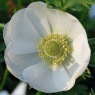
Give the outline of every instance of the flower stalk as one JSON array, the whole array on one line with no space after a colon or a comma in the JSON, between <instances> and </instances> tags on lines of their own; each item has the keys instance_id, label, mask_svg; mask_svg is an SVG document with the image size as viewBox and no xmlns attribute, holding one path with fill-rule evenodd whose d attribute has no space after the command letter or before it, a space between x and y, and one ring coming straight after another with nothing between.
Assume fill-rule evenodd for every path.
<instances>
[{"instance_id":1,"label":"flower stalk","mask_svg":"<svg viewBox=\"0 0 95 95\"><path fill-rule=\"evenodd\" d=\"M7 68L6 66L6 70L5 70L3 78L0 85L0 91L3 90L4 87L6 83L9 73Z\"/></svg>"}]
</instances>

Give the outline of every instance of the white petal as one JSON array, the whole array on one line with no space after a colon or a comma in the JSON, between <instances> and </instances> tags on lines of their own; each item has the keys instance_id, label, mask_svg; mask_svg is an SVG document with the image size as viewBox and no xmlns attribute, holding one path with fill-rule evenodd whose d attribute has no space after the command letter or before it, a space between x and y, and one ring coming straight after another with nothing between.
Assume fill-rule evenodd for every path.
<instances>
[{"instance_id":1,"label":"white petal","mask_svg":"<svg viewBox=\"0 0 95 95\"><path fill-rule=\"evenodd\" d=\"M63 62L63 65L66 70L71 78L72 78L72 77L76 71L79 67L80 66L75 60L72 56L68 55L67 59Z\"/></svg>"},{"instance_id":2,"label":"white petal","mask_svg":"<svg viewBox=\"0 0 95 95\"><path fill-rule=\"evenodd\" d=\"M75 39L78 35L82 34L86 35L85 31L81 24L78 20L79 19L77 19L73 16L68 13L60 11L56 11L56 15L57 17L56 18L56 22L59 29L59 32L63 34L67 34L70 38Z\"/></svg>"},{"instance_id":3,"label":"white petal","mask_svg":"<svg viewBox=\"0 0 95 95\"><path fill-rule=\"evenodd\" d=\"M23 51L23 52L27 50L26 49L29 49L29 46L31 49L32 45L34 49L35 47L37 49L38 48L38 44L39 44L41 40L41 36L34 27L24 16L26 14L24 14L26 9L21 9L23 10L18 11L12 18L9 23L9 27L10 31L8 32L10 32L13 43L19 46L19 48L24 48L25 47L25 49ZM31 52L32 48L31 50L30 48L30 54Z\"/></svg>"},{"instance_id":4,"label":"white petal","mask_svg":"<svg viewBox=\"0 0 95 95\"><path fill-rule=\"evenodd\" d=\"M9 95L9 93L5 90L6 91L2 91L1 90L0 95Z\"/></svg>"},{"instance_id":5,"label":"white petal","mask_svg":"<svg viewBox=\"0 0 95 95\"><path fill-rule=\"evenodd\" d=\"M67 61L64 65L64 66L71 76L71 77L75 79L81 75L86 69L90 59L90 50L87 40L87 38L82 34L80 35L74 40L72 44L73 46L73 51L71 56L73 56L69 58L71 59L67 60Z\"/></svg>"},{"instance_id":6,"label":"white petal","mask_svg":"<svg viewBox=\"0 0 95 95\"><path fill-rule=\"evenodd\" d=\"M86 69L88 65L88 63L82 63L80 66L78 63L74 63L72 60L72 63L68 64L69 63L65 64L64 65L64 66L67 71L71 77L71 79L73 82L81 75L83 74L83 73ZM71 85L73 85L72 83ZM72 80L72 79L73 79L74 80Z\"/></svg>"},{"instance_id":7,"label":"white petal","mask_svg":"<svg viewBox=\"0 0 95 95\"><path fill-rule=\"evenodd\" d=\"M72 76L71 80L67 83L67 89L65 91L69 90L73 87L75 83L75 80Z\"/></svg>"},{"instance_id":8,"label":"white petal","mask_svg":"<svg viewBox=\"0 0 95 95\"><path fill-rule=\"evenodd\" d=\"M32 23L34 27L35 27L38 32L38 34L39 32L41 36L44 37L49 34L51 33L51 32L48 20L44 14L44 13L40 11L42 10L40 10L35 6L37 8L33 9L35 8L32 8L32 5L30 9L30 7L27 8L25 14L26 18L31 22L29 23Z\"/></svg>"},{"instance_id":9,"label":"white petal","mask_svg":"<svg viewBox=\"0 0 95 95\"><path fill-rule=\"evenodd\" d=\"M85 31L81 24L78 20L79 19L77 19L73 16L68 13L54 9L47 8L47 5L45 3L39 2L35 2L31 4L30 4L28 8L31 8L35 10L36 9L40 11L38 12L41 12L46 16L48 20L52 31L50 32L56 33L67 34L73 39L75 39L78 35L82 34L86 35Z\"/></svg>"},{"instance_id":10,"label":"white petal","mask_svg":"<svg viewBox=\"0 0 95 95\"><path fill-rule=\"evenodd\" d=\"M25 83L20 83L14 90L11 95L26 95L26 90L27 84Z\"/></svg>"},{"instance_id":11,"label":"white petal","mask_svg":"<svg viewBox=\"0 0 95 95\"><path fill-rule=\"evenodd\" d=\"M68 15L66 12L58 11L56 11L56 22L59 29L58 28L59 32L59 33L64 34L68 34L70 30L71 33L71 28L73 27L71 27L74 21L72 21L72 20Z\"/></svg>"},{"instance_id":12,"label":"white petal","mask_svg":"<svg viewBox=\"0 0 95 95\"><path fill-rule=\"evenodd\" d=\"M26 42L28 43L24 42L21 42L21 44L19 43L15 43L12 41L11 41L7 48L7 50L13 52L11 53L20 54L26 54L38 52L38 46L35 45L31 43Z\"/></svg>"},{"instance_id":13,"label":"white petal","mask_svg":"<svg viewBox=\"0 0 95 95\"><path fill-rule=\"evenodd\" d=\"M88 65L88 63L84 63L80 65L78 69L77 69L72 77L76 79L77 78L81 75L83 74L83 73L86 69Z\"/></svg>"},{"instance_id":14,"label":"white petal","mask_svg":"<svg viewBox=\"0 0 95 95\"><path fill-rule=\"evenodd\" d=\"M90 57L90 50L87 39L82 33L81 35L80 35L72 42L73 48L72 56L76 61L77 63L81 65L85 63L89 63Z\"/></svg>"},{"instance_id":15,"label":"white petal","mask_svg":"<svg viewBox=\"0 0 95 95\"><path fill-rule=\"evenodd\" d=\"M90 50L87 40L87 38L82 34L80 35L75 39L74 40L72 44L73 46L73 51L71 56L67 56L69 57L64 61L66 62L63 62L63 64L65 68L71 77L72 78L76 79L78 77L84 72L87 67L88 64L90 59Z\"/></svg>"},{"instance_id":16,"label":"white petal","mask_svg":"<svg viewBox=\"0 0 95 95\"><path fill-rule=\"evenodd\" d=\"M10 34L9 30L10 32L9 27L9 23L7 23L4 28L3 32L3 36L6 46L8 46L12 40L11 39Z\"/></svg>"},{"instance_id":17,"label":"white petal","mask_svg":"<svg viewBox=\"0 0 95 95\"><path fill-rule=\"evenodd\" d=\"M6 50L5 55L5 60L8 68L11 73L15 76L21 80L25 81L24 80L24 77L23 79L22 73L24 70L24 69L28 68L28 67L36 64L41 62L42 61L41 58L40 58L38 53L33 53L20 55L11 53L11 52Z\"/></svg>"},{"instance_id":18,"label":"white petal","mask_svg":"<svg viewBox=\"0 0 95 95\"><path fill-rule=\"evenodd\" d=\"M48 30L47 32L48 32L48 35L50 32L55 32L55 33L58 32L57 29L58 26L57 26L57 22L56 22L56 9L49 9L49 8L48 9L46 4L42 2L35 2L30 4L30 5L28 6L28 8L31 8L32 10L34 10L35 14L33 15L33 17L38 19L33 19L36 20L33 22L34 24L37 22L38 22L38 25L39 23L42 23L40 24L41 27L43 25L43 28L40 29L44 31L43 28L45 28L46 30ZM44 33L41 31L42 34ZM31 14L33 14L32 12ZM36 15L36 17L34 17ZM51 31L49 32L49 30ZM41 22L38 21L41 21ZM43 24L41 25L41 24ZM38 28L39 29L39 27ZM48 27L50 27L48 28ZM36 12L35 11L36 11ZM40 15L39 15L40 14ZM44 24L44 25L43 25ZM49 29L50 28L50 29Z\"/></svg>"},{"instance_id":19,"label":"white petal","mask_svg":"<svg viewBox=\"0 0 95 95\"><path fill-rule=\"evenodd\" d=\"M30 67L25 70L24 69L23 75L26 80L29 84L30 86L40 91L48 93L58 92L64 90L66 90L68 86L67 85L67 84L70 80L70 78L68 74L64 68L63 66L60 66L54 71L45 63L42 62L38 64Z\"/></svg>"}]
</instances>

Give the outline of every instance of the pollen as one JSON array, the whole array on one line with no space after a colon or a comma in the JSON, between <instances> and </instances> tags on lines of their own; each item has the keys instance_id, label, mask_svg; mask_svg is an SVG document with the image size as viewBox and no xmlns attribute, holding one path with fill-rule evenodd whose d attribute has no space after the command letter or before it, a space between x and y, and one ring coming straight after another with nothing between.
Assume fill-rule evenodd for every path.
<instances>
[{"instance_id":1,"label":"pollen","mask_svg":"<svg viewBox=\"0 0 95 95\"><path fill-rule=\"evenodd\" d=\"M47 63L52 65L57 64L58 65L62 63L68 56L72 51L73 49L72 48L71 41L72 41L67 35L57 34L52 34L48 35L44 38L42 39L39 45L39 54L42 59Z\"/></svg>"}]
</instances>

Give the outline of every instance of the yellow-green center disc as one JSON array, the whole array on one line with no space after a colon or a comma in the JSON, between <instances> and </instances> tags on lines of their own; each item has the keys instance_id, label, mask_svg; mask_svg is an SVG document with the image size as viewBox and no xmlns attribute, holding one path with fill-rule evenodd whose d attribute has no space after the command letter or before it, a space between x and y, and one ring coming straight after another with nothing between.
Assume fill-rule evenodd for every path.
<instances>
[{"instance_id":1,"label":"yellow-green center disc","mask_svg":"<svg viewBox=\"0 0 95 95\"><path fill-rule=\"evenodd\" d=\"M51 40L52 41L48 41L45 45L44 49L48 55L53 56L57 56L60 52L60 45L57 41Z\"/></svg>"},{"instance_id":2,"label":"yellow-green center disc","mask_svg":"<svg viewBox=\"0 0 95 95\"><path fill-rule=\"evenodd\" d=\"M67 35L54 34L50 34L52 35L49 35L42 39L40 44L39 45L39 54L42 59L46 61L46 63L52 64L56 64L54 63L58 64L62 63L68 55L72 50L72 47L70 43L70 37L69 39Z\"/></svg>"}]
</instances>

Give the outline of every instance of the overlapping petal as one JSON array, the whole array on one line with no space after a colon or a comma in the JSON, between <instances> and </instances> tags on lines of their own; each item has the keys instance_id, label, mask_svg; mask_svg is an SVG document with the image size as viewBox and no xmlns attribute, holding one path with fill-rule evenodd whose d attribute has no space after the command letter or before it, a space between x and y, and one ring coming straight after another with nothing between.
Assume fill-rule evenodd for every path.
<instances>
[{"instance_id":1,"label":"overlapping petal","mask_svg":"<svg viewBox=\"0 0 95 95\"><path fill-rule=\"evenodd\" d=\"M25 81L22 74L25 69L33 65L40 63L42 60L39 56L40 55L36 52L37 53L22 54L23 55L19 54L15 54L8 50L6 50L5 53L5 60L8 68L11 73L19 79L23 81Z\"/></svg>"},{"instance_id":2,"label":"overlapping petal","mask_svg":"<svg viewBox=\"0 0 95 95\"><path fill-rule=\"evenodd\" d=\"M47 37L45 36L51 34L50 26L48 20L44 14L44 13L40 11L36 8L35 9L33 8L28 7L26 10L25 14L25 18L33 25L33 28L34 26L37 31L41 36L42 37Z\"/></svg>"},{"instance_id":3,"label":"overlapping petal","mask_svg":"<svg viewBox=\"0 0 95 95\"><path fill-rule=\"evenodd\" d=\"M68 82L70 81L70 77L63 66L59 66L54 72L46 63L42 62L40 62L39 64L32 66L26 69L23 73L24 77L26 80L30 85L31 86L34 88L43 92L51 93L53 92L57 92L67 89L67 82ZM32 73L29 73L30 72Z\"/></svg>"},{"instance_id":4,"label":"overlapping petal","mask_svg":"<svg viewBox=\"0 0 95 95\"><path fill-rule=\"evenodd\" d=\"M85 63L89 63L90 55L90 50L87 39L85 36L85 35L82 34L80 35L72 42L73 48L72 57L73 55L74 59L78 62L78 64L82 65L81 64Z\"/></svg>"},{"instance_id":5,"label":"overlapping petal","mask_svg":"<svg viewBox=\"0 0 95 95\"><path fill-rule=\"evenodd\" d=\"M85 30L81 24L78 20L79 19L77 19L73 16L70 14L66 12L60 11L55 9L51 9L47 8L45 3L39 2L35 2L31 4L27 7L32 9L36 9L40 12L38 13L43 13L47 18L48 20L52 31L50 32L55 33L61 34L59 33L64 34L68 34L70 38L71 37L73 39L74 39L81 34L84 34L86 36Z\"/></svg>"}]
</instances>

